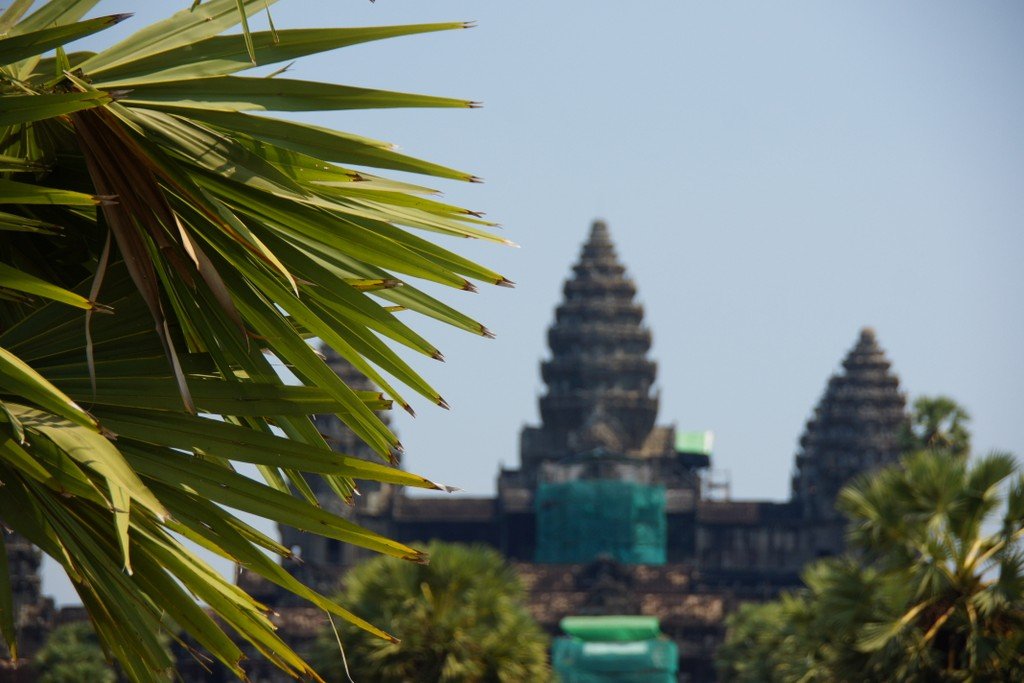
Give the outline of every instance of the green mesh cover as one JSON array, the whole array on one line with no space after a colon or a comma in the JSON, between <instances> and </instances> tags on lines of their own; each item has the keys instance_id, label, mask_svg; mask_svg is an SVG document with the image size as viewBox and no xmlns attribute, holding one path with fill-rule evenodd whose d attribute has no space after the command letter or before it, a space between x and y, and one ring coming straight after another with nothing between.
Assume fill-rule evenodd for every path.
<instances>
[{"instance_id":1,"label":"green mesh cover","mask_svg":"<svg viewBox=\"0 0 1024 683\"><path fill-rule=\"evenodd\" d=\"M676 683L677 673L678 650L674 643L665 639L652 639L623 642L593 642L571 637L560 637L555 639L552 649L552 665L562 683Z\"/></svg>"},{"instance_id":2,"label":"green mesh cover","mask_svg":"<svg viewBox=\"0 0 1024 683\"><path fill-rule=\"evenodd\" d=\"M658 617L629 615L607 615L605 616L567 616L561 620L559 626L568 635L586 641L634 641L655 638L661 635Z\"/></svg>"},{"instance_id":3,"label":"green mesh cover","mask_svg":"<svg viewBox=\"0 0 1024 683\"><path fill-rule=\"evenodd\" d=\"M537 529L538 538L536 560L542 563L583 563L592 561L602 555L608 555L620 562L634 564L665 564L666 558L665 487L610 480L591 480L539 485L536 497Z\"/></svg>"}]
</instances>

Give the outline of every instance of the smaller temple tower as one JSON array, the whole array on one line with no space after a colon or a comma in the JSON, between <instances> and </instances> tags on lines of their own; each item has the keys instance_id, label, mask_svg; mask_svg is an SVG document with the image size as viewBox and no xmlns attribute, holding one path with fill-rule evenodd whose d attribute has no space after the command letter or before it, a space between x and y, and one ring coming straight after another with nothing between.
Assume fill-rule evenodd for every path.
<instances>
[{"instance_id":1,"label":"smaller temple tower","mask_svg":"<svg viewBox=\"0 0 1024 683\"><path fill-rule=\"evenodd\" d=\"M855 345L842 362L843 372L832 376L801 438L792 485L792 500L799 509L807 528L804 551L809 558L840 553L843 547L844 520L834 506L840 489L857 475L897 462L901 454L900 435L906 422L905 397L899 392L899 380L891 371L891 365L877 342L873 328L863 328Z\"/></svg>"},{"instance_id":2,"label":"smaller temple tower","mask_svg":"<svg viewBox=\"0 0 1024 683\"><path fill-rule=\"evenodd\" d=\"M50 598L42 596L40 571L42 552L17 532L6 533L0 519L0 534L4 535L3 540L6 552L12 597L14 621L19 658L31 658L42 646L55 624L56 611ZM0 661L11 655L0 639ZM4 671L0 667L0 678Z\"/></svg>"},{"instance_id":3,"label":"smaller temple tower","mask_svg":"<svg viewBox=\"0 0 1024 683\"><path fill-rule=\"evenodd\" d=\"M287 563L290 571L313 588L329 594L334 590L344 569L376 554L351 544L305 532L292 527L279 525L282 544L296 552L297 558ZM390 532L387 522L395 493L394 487L374 481L358 481L360 495L356 496L352 505L345 504L333 490L327 480L321 477L309 475L307 481L324 509L352 520L368 529L385 534ZM334 451L378 463L381 458L335 415L315 415L314 424ZM329 366L353 391L375 391L376 387L352 365L324 344L321 350ZM380 418L390 426L390 419L386 413L379 413ZM283 594L284 599L291 599L290 594Z\"/></svg>"}]
</instances>

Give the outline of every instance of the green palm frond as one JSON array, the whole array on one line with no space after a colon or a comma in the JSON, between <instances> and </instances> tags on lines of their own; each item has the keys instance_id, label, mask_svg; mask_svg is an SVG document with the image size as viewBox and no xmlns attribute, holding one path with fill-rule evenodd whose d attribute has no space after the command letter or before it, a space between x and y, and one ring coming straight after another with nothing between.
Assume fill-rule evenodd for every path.
<instances>
[{"instance_id":1,"label":"green palm frond","mask_svg":"<svg viewBox=\"0 0 1024 683\"><path fill-rule=\"evenodd\" d=\"M473 292L474 281L509 286L510 280L431 241L436 234L504 242L478 214L434 199L431 190L377 176L370 169L390 169L471 182L473 175L400 154L384 142L265 115L261 112L394 107L472 107L468 100L388 92L342 85L239 75L246 70L369 41L467 27L462 23L388 27L254 31L249 19L270 4L267 0L212 0L175 14L98 53L64 51L64 44L121 22L125 15L83 19L95 1L52 0L30 13L32 2L16 2L0 16L0 259L0 518L62 564L88 610L100 640L133 680L158 680L172 664L159 634L181 629L237 675L244 676L234 632L291 675L317 676L275 633L265 607L221 577L180 543L183 537L276 583L379 638L391 637L339 605L301 585L263 552L290 553L233 513L243 511L415 562L426 556L317 507L303 474L323 474L342 495L351 496L361 479L428 488L445 487L392 466L401 445L375 413L395 403L412 412L406 390L442 407L447 403L403 358L403 350L442 360L441 351L415 331L404 311L420 313L481 336L492 336L483 325L414 286L419 279ZM308 417L315 413L335 413L381 457L378 464L331 451ZM379 392L352 391L307 343L318 336L381 388ZM9 578L0 575L0 632L13 649ZM299 384L287 386L275 369L275 360L287 366ZM263 482L236 473L239 463L255 465ZM241 23L244 35L220 35Z\"/></svg>"},{"instance_id":2,"label":"green palm frond","mask_svg":"<svg viewBox=\"0 0 1024 683\"><path fill-rule=\"evenodd\" d=\"M852 553L844 557L816 562L804 569L806 590L734 615L719 661L727 680L770 680L875 681L904 680L1016 680L1024 676L1024 560L1022 511L1022 479L1015 459L999 452L971 460L941 448L910 453L901 464L861 478L841 491L840 506L849 518ZM1005 501L1001 529L991 523Z\"/></svg>"}]
</instances>

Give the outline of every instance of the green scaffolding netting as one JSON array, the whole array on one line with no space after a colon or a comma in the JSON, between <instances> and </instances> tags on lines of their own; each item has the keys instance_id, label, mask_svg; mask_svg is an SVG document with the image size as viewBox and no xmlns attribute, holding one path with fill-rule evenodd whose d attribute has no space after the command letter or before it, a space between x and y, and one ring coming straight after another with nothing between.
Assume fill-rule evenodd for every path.
<instances>
[{"instance_id":1,"label":"green scaffolding netting","mask_svg":"<svg viewBox=\"0 0 1024 683\"><path fill-rule=\"evenodd\" d=\"M634 564L664 564L666 557L665 487L613 480L582 480L555 484L540 484L536 496L537 530L538 534L536 560L542 563L586 563L602 556L609 556L620 562Z\"/></svg>"},{"instance_id":2,"label":"green scaffolding netting","mask_svg":"<svg viewBox=\"0 0 1024 683\"><path fill-rule=\"evenodd\" d=\"M559 626L568 635L586 641L597 642L646 640L661 636L659 618L651 616L627 615L603 615L601 616L567 616L560 621Z\"/></svg>"},{"instance_id":3,"label":"green scaffolding netting","mask_svg":"<svg viewBox=\"0 0 1024 683\"><path fill-rule=\"evenodd\" d=\"M648 617L607 616L603 617L568 617L562 621L562 627L570 636L555 638L552 649L552 663L561 683L674 683L678 666L678 650L674 643L661 636L657 619ZM631 635L644 636L637 639L625 639Z\"/></svg>"}]
</instances>

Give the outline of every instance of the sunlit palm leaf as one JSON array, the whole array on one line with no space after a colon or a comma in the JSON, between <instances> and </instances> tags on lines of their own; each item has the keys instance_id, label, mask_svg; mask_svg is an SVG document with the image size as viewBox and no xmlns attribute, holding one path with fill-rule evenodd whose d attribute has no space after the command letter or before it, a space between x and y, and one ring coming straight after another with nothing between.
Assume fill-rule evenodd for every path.
<instances>
[{"instance_id":1,"label":"sunlit palm leaf","mask_svg":"<svg viewBox=\"0 0 1024 683\"><path fill-rule=\"evenodd\" d=\"M159 680L171 665L158 633L180 629L240 677L242 652L224 629L235 632L289 674L316 676L276 634L264 608L180 545L183 536L382 638L387 634L302 585L264 554L290 552L234 515L236 509L416 562L424 555L319 508L303 474L319 473L346 499L360 479L427 488L446 488L417 475L331 451L308 417L314 413L334 413L388 462L402 446L374 412L396 403L412 412L400 384L441 407L447 404L382 338L440 361L439 350L394 314L399 309L415 311L482 336L491 336L484 326L408 283L406 277L428 280L460 290L475 290L470 280L509 286L509 280L413 233L435 233L500 241L479 214L432 199L432 190L371 175L364 167L409 171L471 182L473 175L399 154L389 144L305 124L240 112L384 107L470 107L468 100L405 94L335 84L233 75L251 68L372 40L462 28L462 23L340 29L252 31L249 16L271 4L266 0L211 0L169 17L98 53L66 52L63 44L116 23L123 15L82 20L95 0L51 0L30 14L30 2L20 0L0 17L0 229L6 231L0 254L0 516L64 567L87 609L103 644L133 680ZM319 336L378 386L381 392L357 392L346 386L307 343ZM0 575L0 634L13 647L9 581ZM284 361L300 385L286 387L272 360ZM236 473L238 462L257 466L263 482ZM195 601L204 601L219 619L213 620ZM243 35L219 35L240 23Z\"/></svg>"}]
</instances>

